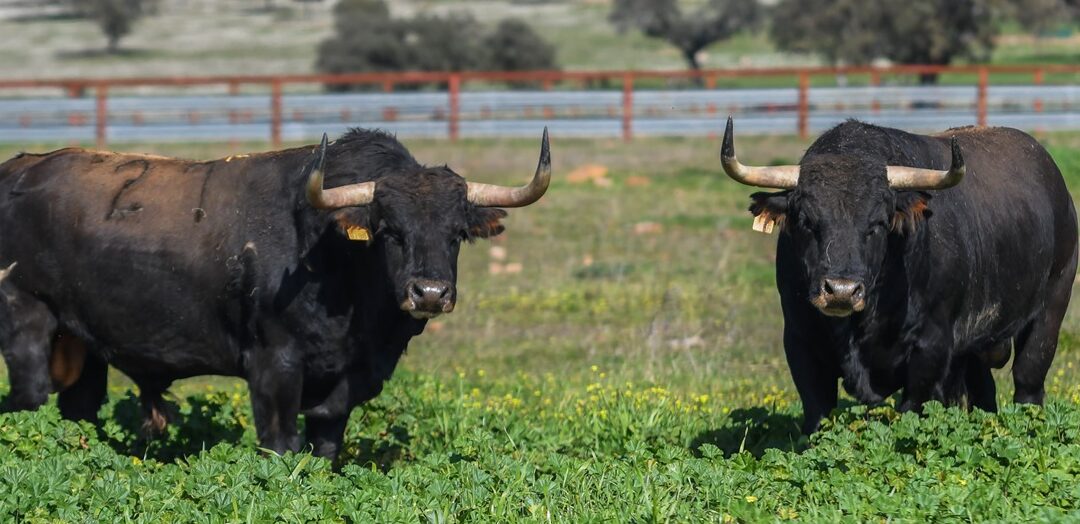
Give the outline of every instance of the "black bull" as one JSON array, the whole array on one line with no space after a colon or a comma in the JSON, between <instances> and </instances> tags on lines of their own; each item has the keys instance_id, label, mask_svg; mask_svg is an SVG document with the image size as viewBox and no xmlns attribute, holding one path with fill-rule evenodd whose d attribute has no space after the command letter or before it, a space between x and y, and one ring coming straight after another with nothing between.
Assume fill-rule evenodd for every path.
<instances>
[{"instance_id":1,"label":"black bull","mask_svg":"<svg viewBox=\"0 0 1080 524\"><path fill-rule=\"evenodd\" d=\"M0 165L0 346L9 369L11 391L2 409L34 409L46 401L49 391L60 390L59 407L66 418L93 419L105 396L107 363L115 366L139 384L149 425L161 428L164 422L159 395L177 378L211 374L243 377L248 381L259 440L275 451L299 450L298 414L306 415L306 439L317 455L336 456L351 408L379 393L411 338L423 332L427 319L454 309L457 257L461 242L500 234L504 208L534 203L546 190L551 170L546 129L538 169L529 185L518 188L469 183L448 168L421 166L392 135L355 129L333 143L207 162L69 149L41 155L22 155Z\"/></svg>"},{"instance_id":2,"label":"black bull","mask_svg":"<svg viewBox=\"0 0 1080 524\"><path fill-rule=\"evenodd\" d=\"M900 410L918 410L929 399L996 410L996 399L991 367L1002 367L1012 352L1016 402L1042 403L1045 377L1055 353L1059 329L1069 301L1077 264L1077 217L1062 175L1047 151L1028 134L1009 128L966 127L929 137L850 121L825 133L810 147L798 166L745 167L735 159L730 119L721 156L726 172L741 183L785 190L752 195L755 230L779 229L775 274L784 316L784 347L791 373L804 407L804 431L810 433L837 403L837 379L858 400L872 404L903 388Z\"/></svg>"}]
</instances>

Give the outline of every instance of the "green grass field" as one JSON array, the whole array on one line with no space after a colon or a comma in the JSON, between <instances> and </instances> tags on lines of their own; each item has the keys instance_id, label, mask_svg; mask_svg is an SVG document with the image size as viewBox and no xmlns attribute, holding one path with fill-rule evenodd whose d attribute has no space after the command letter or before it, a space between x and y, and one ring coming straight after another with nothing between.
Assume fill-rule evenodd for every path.
<instances>
[{"instance_id":1,"label":"green grass field","mask_svg":"<svg viewBox=\"0 0 1080 524\"><path fill-rule=\"evenodd\" d=\"M416 339L381 397L353 413L339 472L310 455L264 456L257 450L246 390L234 379L202 378L178 382L173 389L179 419L164 439L147 442L138 437L138 408L128 381L116 374L101 429L60 421L55 409L0 416L0 514L35 521L188 521L596 522L716 521L1001 521L1074 519L1080 493L1080 314L1074 306L1065 320L1057 359L1048 381L1050 401L1046 409L1012 406L1008 366L997 374L1002 415L931 408L925 417L895 414L890 404L871 409L846 404L810 441L797 433L801 411L783 359L780 314L773 278L774 237L754 233L746 210L750 190L725 178L717 164L718 141L704 139L562 140L555 136L552 189L538 205L510 212L505 237L464 247L460 261L459 308ZM446 163L472 180L511 183L527 180L535 165L539 141L405 141L421 162ZM808 143L790 138L740 138L740 159L752 163L795 162ZM1080 134L1043 136L1075 193L1080 187ZM265 144L178 145L132 146L136 150L205 159L265 148ZM600 181L570 182L589 163L609 170ZM0 156L52 146L0 147Z\"/></svg>"}]
</instances>

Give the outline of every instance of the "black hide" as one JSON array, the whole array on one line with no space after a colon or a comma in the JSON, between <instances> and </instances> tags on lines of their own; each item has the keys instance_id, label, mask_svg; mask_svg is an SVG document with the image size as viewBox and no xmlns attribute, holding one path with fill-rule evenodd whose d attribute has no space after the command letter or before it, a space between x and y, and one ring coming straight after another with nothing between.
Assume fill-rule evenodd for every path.
<instances>
[{"instance_id":1,"label":"black hide","mask_svg":"<svg viewBox=\"0 0 1080 524\"><path fill-rule=\"evenodd\" d=\"M0 165L0 264L19 263L0 289L0 344L9 367L12 389L3 409L29 409L42 404L50 390L50 366L57 367L56 342L63 332L82 341L89 354L78 381L60 394L61 410L70 418L94 419L105 394L105 361L119 368L140 386L150 426L163 425L159 396L174 379L209 374L244 377L249 384L260 442L274 451L301 449L296 416L306 414L307 440L317 455L336 456L351 408L377 395L412 338L422 332L426 323L399 308L415 281L437 284L450 308L456 296L457 257L461 241L498 234L505 211L475 207L466 200L466 182L448 168L421 166L394 137L377 131L353 130L329 146L325 166L327 187L377 180L373 204L323 212L310 207L305 198L306 177L316 158L311 146L200 163L168 158L66 149L42 155L24 155ZM349 240L349 231L364 231L369 241Z\"/></svg>"},{"instance_id":2,"label":"black hide","mask_svg":"<svg viewBox=\"0 0 1080 524\"><path fill-rule=\"evenodd\" d=\"M1055 353L1058 331L1070 297L1077 256L1076 212L1059 170L1045 149L1024 132L1005 128L959 128L929 137L850 121L823 134L801 159L799 183L794 190L753 194L752 214L765 214L782 224L777 250L777 283L783 308L785 353L805 410L804 432L813 432L837 402L837 379L860 401L873 404L902 389L901 410L919 409L928 400L968 404L988 410L997 409L990 366L1002 366L1015 346L1014 375L1017 402L1042 402L1044 379ZM949 169L951 138L956 138L966 160L967 175L957 187L924 192L891 190L886 177L886 165ZM835 308L823 298L837 280L858 287L862 295Z\"/></svg>"}]
</instances>

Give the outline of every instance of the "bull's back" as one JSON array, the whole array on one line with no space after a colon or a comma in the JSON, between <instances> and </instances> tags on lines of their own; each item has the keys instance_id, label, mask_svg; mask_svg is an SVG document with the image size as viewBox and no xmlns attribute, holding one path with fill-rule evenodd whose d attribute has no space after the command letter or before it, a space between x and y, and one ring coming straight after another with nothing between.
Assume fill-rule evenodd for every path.
<instances>
[{"instance_id":1,"label":"bull's back","mask_svg":"<svg viewBox=\"0 0 1080 524\"><path fill-rule=\"evenodd\" d=\"M62 323L76 332L88 334L96 343L130 354L189 350L208 343L221 347L220 322L216 317L227 276L224 271L227 253L219 251L228 240L228 230L209 224L204 208L206 178L202 165L175 159L68 149L32 158L16 158L0 167L0 262L19 262L13 282L18 288L47 300Z\"/></svg>"}]
</instances>

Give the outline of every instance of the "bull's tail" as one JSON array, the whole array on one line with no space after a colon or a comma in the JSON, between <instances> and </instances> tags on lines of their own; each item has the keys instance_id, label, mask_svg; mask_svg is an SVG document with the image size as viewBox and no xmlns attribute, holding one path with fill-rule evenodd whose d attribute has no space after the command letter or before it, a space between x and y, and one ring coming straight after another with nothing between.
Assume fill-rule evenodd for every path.
<instances>
[{"instance_id":1,"label":"bull's tail","mask_svg":"<svg viewBox=\"0 0 1080 524\"><path fill-rule=\"evenodd\" d=\"M18 262L14 262L5 269L0 269L0 284L2 284L5 279L10 276L16 267Z\"/></svg>"},{"instance_id":2,"label":"bull's tail","mask_svg":"<svg viewBox=\"0 0 1080 524\"><path fill-rule=\"evenodd\" d=\"M145 437L150 438L154 438L165 434L170 418L169 409L164 400L163 396L163 392L155 390L141 389L140 398L143 414L142 432Z\"/></svg>"}]
</instances>

